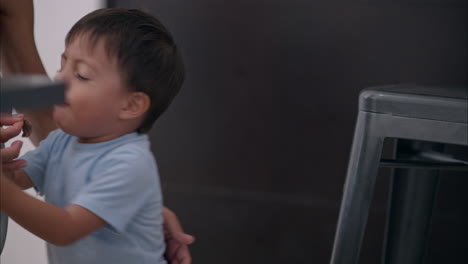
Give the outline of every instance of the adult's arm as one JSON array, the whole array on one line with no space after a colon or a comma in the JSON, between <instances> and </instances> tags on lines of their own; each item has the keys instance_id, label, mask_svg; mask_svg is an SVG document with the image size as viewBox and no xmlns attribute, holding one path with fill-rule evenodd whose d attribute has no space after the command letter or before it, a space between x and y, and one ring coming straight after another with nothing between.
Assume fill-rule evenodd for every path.
<instances>
[{"instance_id":1,"label":"adult's arm","mask_svg":"<svg viewBox=\"0 0 468 264\"><path fill-rule=\"evenodd\" d=\"M34 12L32 0L1 0L0 4L0 70L4 77L14 74L34 74L47 75L43 65L37 50L34 38ZM52 130L57 129L52 117L52 108L46 109L30 111L19 109L16 110L26 113L26 118L31 122L33 129L30 139L37 146L41 140L45 138Z\"/></svg>"}]
</instances>

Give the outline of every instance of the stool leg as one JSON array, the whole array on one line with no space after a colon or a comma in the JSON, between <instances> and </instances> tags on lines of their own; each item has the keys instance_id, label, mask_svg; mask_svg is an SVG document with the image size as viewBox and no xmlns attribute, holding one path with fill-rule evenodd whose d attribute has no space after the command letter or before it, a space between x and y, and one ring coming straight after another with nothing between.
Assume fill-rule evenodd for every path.
<instances>
[{"instance_id":1,"label":"stool leg","mask_svg":"<svg viewBox=\"0 0 468 264\"><path fill-rule=\"evenodd\" d=\"M384 139L380 133L382 128L379 123L378 115L359 111L353 142L343 195L333 249L331 260L331 264L352 264L357 263L364 234L378 169Z\"/></svg>"},{"instance_id":2,"label":"stool leg","mask_svg":"<svg viewBox=\"0 0 468 264\"><path fill-rule=\"evenodd\" d=\"M437 191L439 179L439 170L405 169L395 169L391 181L390 201L387 217L387 222L385 234L385 240L383 256L383 263L388 264L418 264L422 263L426 252L427 240L430 229L432 211ZM398 140L396 154L397 158L410 159L412 158L413 153L423 150L435 150L439 151L443 150L443 145L434 143L422 142L413 142L406 140Z\"/></svg>"}]
</instances>

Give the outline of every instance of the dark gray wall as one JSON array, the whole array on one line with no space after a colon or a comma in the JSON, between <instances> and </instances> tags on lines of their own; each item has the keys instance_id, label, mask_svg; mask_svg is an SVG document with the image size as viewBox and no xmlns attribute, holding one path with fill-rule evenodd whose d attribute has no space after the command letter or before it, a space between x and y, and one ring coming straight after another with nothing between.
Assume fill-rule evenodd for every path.
<instances>
[{"instance_id":1,"label":"dark gray wall","mask_svg":"<svg viewBox=\"0 0 468 264\"><path fill-rule=\"evenodd\" d=\"M197 243L191 247L195 264L325 263L329 261L357 110L358 93L363 87L406 82L426 84L467 84L467 6L465 0L364 0L358 1L242 0L230 1L208 0L170 0L144 1L117 0L108 2L112 6L145 8L155 14L170 28L183 51L189 76L182 91L169 110L160 120L151 135L160 168L166 204L177 212L187 231L197 236ZM468 178L459 173L451 173L442 179L433 222L433 229L428 263L463 263L468 259L467 196ZM362 264L379 262L388 184L388 171L382 170L376 192L362 254Z\"/></svg>"}]
</instances>

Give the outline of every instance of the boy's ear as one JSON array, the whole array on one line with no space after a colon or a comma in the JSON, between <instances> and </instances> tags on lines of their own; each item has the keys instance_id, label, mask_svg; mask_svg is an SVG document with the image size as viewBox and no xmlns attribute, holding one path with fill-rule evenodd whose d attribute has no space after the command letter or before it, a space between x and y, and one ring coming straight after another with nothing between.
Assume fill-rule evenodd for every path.
<instances>
[{"instance_id":1,"label":"boy's ear","mask_svg":"<svg viewBox=\"0 0 468 264\"><path fill-rule=\"evenodd\" d=\"M123 107L122 108L119 117L122 119L132 119L137 118L142 116L146 113L150 106L150 100L149 96L144 93L140 92L132 92L127 97Z\"/></svg>"}]
</instances>

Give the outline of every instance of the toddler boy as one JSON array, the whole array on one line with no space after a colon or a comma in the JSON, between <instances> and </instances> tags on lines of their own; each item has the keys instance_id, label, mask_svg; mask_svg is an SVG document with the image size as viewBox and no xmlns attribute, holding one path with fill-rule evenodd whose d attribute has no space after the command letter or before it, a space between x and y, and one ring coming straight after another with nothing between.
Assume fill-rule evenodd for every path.
<instances>
[{"instance_id":1,"label":"toddler boy","mask_svg":"<svg viewBox=\"0 0 468 264\"><path fill-rule=\"evenodd\" d=\"M65 41L66 47L61 59L61 67L56 78L67 82L66 102L54 108L54 119L59 128L48 136L37 149L21 157L28 163L25 169L7 173L8 179L1 175L1 210L26 229L48 242L47 248L50 264L135 263L166 263L164 256L165 247L162 226L162 200L157 166L150 149L147 133L156 120L165 110L178 92L184 80L184 68L180 53L167 29L153 16L138 10L117 8L97 10L87 15L77 22L68 33ZM33 186L46 198L43 202L25 194L17 186L25 189Z\"/></svg>"}]
</instances>

